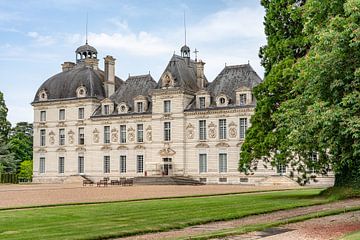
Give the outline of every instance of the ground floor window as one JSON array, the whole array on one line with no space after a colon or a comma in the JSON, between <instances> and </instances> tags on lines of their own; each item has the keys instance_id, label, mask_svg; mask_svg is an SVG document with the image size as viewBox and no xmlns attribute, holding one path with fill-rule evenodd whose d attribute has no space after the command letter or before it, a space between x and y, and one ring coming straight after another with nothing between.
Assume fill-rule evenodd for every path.
<instances>
[{"instance_id":1,"label":"ground floor window","mask_svg":"<svg viewBox=\"0 0 360 240\"><path fill-rule=\"evenodd\" d=\"M63 174L64 172L64 157L59 157L58 164L58 173Z\"/></svg>"},{"instance_id":2,"label":"ground floor window","mask_svg":"<svg viewBox=\"0 0 360 240\"><path fill-rule=\"evenodd\" d=\"M126 156L120 156L120 173L126 173Z\"/></svg>"},{"instance_id":3,"label":"ground floor window","mask_svg":"<svg viewBox=\"0 0 360 240\"><path fill-rule=\"evenodd\" d=\"M110 173L110 156L104 156L104 173Z\"/></svg>"},{"instance_id":4,"label":"ground floor window","mask_svg":"<svg viewBox=\"0 0 360 240\"><path fill-rule=\"evenodd\" d=\"M281 175L285 173L286 173L286 166L283 164L279 164L277 167L277 173Z\"/></svg>"},{"instance_id":5,"label":"ground floor window","mask_svg":"<svg viewBox=\"0 0 360 240\"><path fill-rule=\"evenodd\" d=\"M207 154L199 154L199 173L203 173L207 172Z\"/></svg>"},{"instance_id":6,"label":"ground floor window","mask_svg":"<svg viewBox=\"0 0 360 240\"><path fill-rule=\"evenodd\" d=\"M84 158L83 156L79 156L78 159L78 173L82 174L83 172L84 174Z\"/></svg>"},{"instance_id":7,"label":"ground floor window","mask_svg":"<svg viewBox=\"0 0 360 240\"><path fill-rule=\"evenodd\" d=\"M137 155L137 173L142 173L144 170L144 159L143 155Z\"/></svg>"},{"instance_id":8,"label":"ground floor window","mask_svg":"<svg viewBox=\"0 0 360 240\"><path fill-rule=\"evenodd\" d=\"M40 157L39 166L39 173L45 173L45 157Z\"/></svg>"},{"instance_id":9,"label":"ground floor window","mask_svg":"<svg viewBox=\"0 0 360 240\"><path fill-rule=\"evenodd\" d=\"M227 172L227 154L225 153L220 153L219 156L219 171L220 173L224 173Z\"/></svg>"}]
</instances>

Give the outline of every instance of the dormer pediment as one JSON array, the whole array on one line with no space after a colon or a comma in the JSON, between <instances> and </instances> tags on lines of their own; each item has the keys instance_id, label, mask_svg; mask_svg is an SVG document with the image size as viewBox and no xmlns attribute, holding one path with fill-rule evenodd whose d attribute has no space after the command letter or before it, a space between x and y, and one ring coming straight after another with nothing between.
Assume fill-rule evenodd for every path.
<instances>
[{"instance_id":1,"label":"dormer pediment","mask_svg":"<svg viewBox=\"0 0 360 240\"><path fill-rule=\"evenodd\" d=\"M148 98L142 95L137 95L139 96L134 97L134 101L148 100L146 99Z\"/></svg>"},{"instance_id":2,"label":"dormer pediment","mask_svg":"<svg viewBox=\"0 0 360 240\"><path fill-rule=\"evenodd\" d=\"M238 92L251 91L251 88L250 88L246 86L242 86L238 88L234 91Z\"/></svg>"},{"instance_id":3,"label":"dormer pediment","mask_svg":"<svg viewBox=\"0 0 360 240\"><path fill-rule=\"evenodd\" d=\"M106 104L106 103L110 104L114 103L108 98L103 98L105 99L101 100L101 104Z\"/></svg>"},{"instance_id":4,"label":"dormer pediment","mask_svg":"<svg viewBox=\"0 0 360 240\"><path fill-rule=\"evenodd\" d=\"M210 95L209 92L203 89L196 92L197 97L199 95Z\"/></svg>"}]
</instances>

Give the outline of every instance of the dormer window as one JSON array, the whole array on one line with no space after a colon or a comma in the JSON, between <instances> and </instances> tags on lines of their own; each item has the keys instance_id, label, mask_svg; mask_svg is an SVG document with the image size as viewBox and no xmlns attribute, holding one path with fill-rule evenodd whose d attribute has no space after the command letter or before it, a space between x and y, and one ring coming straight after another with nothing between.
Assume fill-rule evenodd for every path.
<instances>
[{"instance_id":1,"label":"dormer window","mask_svg":"<svg viewBox=\"0 0 360 240\"><path fill-rule=\"evenodd\" d=\"M227 106L229 101L227 96L223 94L222 94L216 98L216 103L218 107L223 107Z\"/></svg>"},{"instance_id":2,"label":"dormer window","mask_svg":"<svg viewBox=\"0 0 360 240\"><path fill-rule=\"evenodd\" d=\"M104 115L109 115L110 113L110 109L109 105L104 105L103 108Z\"/></svg>"},{"instance_id":3,"label":"dormer window","mask_svg":"<svg viewBox=\"0 0 360 240\"><path fill-rule=\"evenodd\" d=\"M46 101L47 99L47 94L45 90L41 90L38 95L39 96L39 100L42 101Z\"/></svg>"},{"instance_id":4,"label":"dormer window","mask_svg":"<svg viewBox=\"0 0 360 240\"><path fill-rule=\"evenodd\" d=\"M205 97L199 97L199 108L202 109L206 107L205 102Z\"/></svg>"},{"instance_id":5,"label":"dormer window","mask_svg":"<svg viewBox=\"0 0 360 240\"><path fill-rule=\"evenodd\" d=\"M76 91L77 95L78 98L85 97L86 97L87 91L86 92L86 88L85 86L81 86L79 87L78 87Z\"/></svg>"},{"instance_id":6,"label":"dormer window","mask_svg":"<svg viewBox=\"0 0 360 240\"><path fill-rule=\"evenodd\" d=\"M137 102L136 106L137 112L142 113L140 112L144 112L144 108L143 104L144 106L143 102Z\"/></svg>"},{"instance_id":7,"label":"dormer window","mask_svg":"<svg viewBox=\"0 0 360 240\"><path fill-rule=\"evenodd\" d=\"M247 103L247 95L245 94L239 94L239 97L240 105L246 105Z\"/></svg>"},{"instance_id":8,"label":"dormer window","mask_svg":"<svg viewBox=\"0 0 360 240\"><path fill-rule=\"evenodd\" d=\"M128 108L126 104L125 103L121 103L118 107L118 112L121 114L127 113L128 112Z\"/></svg>"}]
</instances>

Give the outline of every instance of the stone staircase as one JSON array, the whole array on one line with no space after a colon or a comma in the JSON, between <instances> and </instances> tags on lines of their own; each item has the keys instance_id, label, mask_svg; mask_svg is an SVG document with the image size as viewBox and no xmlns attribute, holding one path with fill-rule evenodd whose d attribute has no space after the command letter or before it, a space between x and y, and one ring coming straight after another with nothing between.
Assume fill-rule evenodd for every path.
<instances>
[{"instance_id":1,"label":"stone staircase","mask_svg":"<svg viewBox=\"0 0 360 240\"><path fill-rule=\"evenodd\" d=\"M287 176L283 176L275 175L274 176L270 176L266 177L258 182L256 185L261 186L283 186L294 187L298 187L299 185L297 182Z\"/></svg>"},{"instance_id":2,"label":"stone staircase","mask_svg":"<svg viewBox=\"0 0 360 240\"><path fill-rule=\"evenodd\" d=\"M62 182L62 183L66 184L81 183L82 185L83 181L84 180L89 180L93 182L95 182L94 180L85 175L72 175L70 176L65 178Z\"/></svg>"},{"instance_id":3,"label":"stone staircase","mask_svg":"<svg viewBox=\"0 0 360 240\"><path fill-rule=\"evenodd\" d=\"M189 177L181 176L148 176L146 177L135 177L134 180L134 184L143 185L201 185L205 184L197 180L193 179Z\"/></svg>"}]
</instances>

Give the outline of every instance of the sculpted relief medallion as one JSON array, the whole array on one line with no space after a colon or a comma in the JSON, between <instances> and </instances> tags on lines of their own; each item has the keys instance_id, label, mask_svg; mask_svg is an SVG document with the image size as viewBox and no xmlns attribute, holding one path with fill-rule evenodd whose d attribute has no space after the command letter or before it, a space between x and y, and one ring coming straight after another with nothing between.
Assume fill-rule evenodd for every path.
<instances>
[{"instance_id":1,"label":"sculpted relief medallion","mask_svg":"<svg viewBox=\"0 0 360 240\"><path fill-rule=\"evenodd\" d=\"M146 137L147 141L151 142L152 140L152 128L150 125L145 129L147 130L146 135Z\"/></svg>"},{"instance_id":2,"label":"sculpted relief medallion","mask_svg":"<svg viewBox=\"0 0 360 240\"><path fill-rule=\"evenodd\" d=\"M188 139L193 139L194 137L194 126L190 123L189 123L186 128L187 136Z\"/></svg>"},{"instance_id":3,"label":"sculpted relief medallion","mask_svg":"<svg viewBox=\"0 0 360 240\"><path fill-rule=\"evenodd\" d=\"M133 131L135 131L133 127L130 127L128 130L128 138L130 142L133 142L135 139L135 132Z\"/></svg>"},{"instance_id":4,"label":"sculpted relief medallion","mask_svg":"<svg viewBox=\"0 0 360 240\"><path fill-rule=\"evenodd\" d=\"M99 141L99 131L95 128L93 132L93 141L94 143L98 143Z\"/></svg>"},{"instance_id":5,"label":"sculpted relief medallion","mask_svg":"<svg viewBox=\"0 0 360 240\"><path fill-rule=\"evenodd\" d=\"M50 131L49 134L49 141L52 146L55 142L55 133L52 131Z\"/></svg>"},{"instance_id":6,"label":"sculpted relief medallion","mask_svg":"<svg viewBox=\"0 0 360 240\"><path fill-rule=\"evenodd\" d=\"M111 133L111 138L112 142L117 142L118 140L118 130L116 128L112 128Z\"/></svg>"},{"instance_id":7,"label":"sculpted relief medallion","mask_svg":"<svg viewBox=\"0 0 360 240\"><path fill-rule=\"evenodd\" d=\"M209 131L208 131L209 133L209 138L216 138L216 125L212 122L208 125Z\"/></svg>"},{"instance_id":8,"label":"sculpted relief medallion","mask_svg":"<svg viewBox=\"0 0 360 240\"><path fill-rule=\"evenodd\" d=\"M72 144L74 143L74 132L71 130L69 130L68 133L69 143Z\"/></svg>"},{"instance_id":9,"label":"sculpted relief medallion","mask_svg":"<svg viewBox=\"0 0 360 240\"><path fill-rule=\"evenodd\" d=\"M229 125L229 134L230 138L236 138L237 134L237 130L236 129L237 125L233 122L232 121Z\"/></svg>"}]
</instances>

